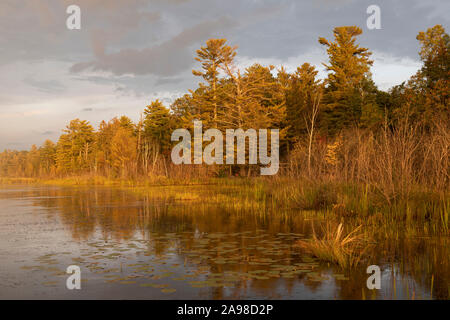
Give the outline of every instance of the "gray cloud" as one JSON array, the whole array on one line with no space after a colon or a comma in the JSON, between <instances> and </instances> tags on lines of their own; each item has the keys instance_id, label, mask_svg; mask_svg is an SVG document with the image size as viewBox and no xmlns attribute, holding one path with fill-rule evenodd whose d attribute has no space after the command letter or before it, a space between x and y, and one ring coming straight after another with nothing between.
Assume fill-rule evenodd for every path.
<instances>
[{"instance_id":1,"label":"gray cloud","mask_svg":"<svg viewBox=\"0 0 450 320\"><path fill-rule=\"evenodd\" d=\"M132 32L152 24L160 18L159 13L152 11L151 2L144 0L79 0L75 1L69 0L56 1L52 0L1 0L0 5L0 45L2 58L0 64L20 60L53 59L68 60L88 54L91 46L98 38L98 34L104 37L104 46L108 43L114 44L119 42L125 38ZM82 29L78 31L67 30L66 25L67 16L66 11L67 6L75 3L81 7Z\"/></svg>"},{"instance_id":2,"label":"gray cloud","mask_svg":"<svg viewBox=\"0 0 450 320\"><path fill-rule=\"evenodd\" d=\"M163 86L169 84L176 84L181 83L184 79L181 77L161 77L160 79L159 77L155 84L155 86Z\"/></svg>"},{"instance_id":3,"label":"gray cloud","mask_svg":"<svg viewBox=\"0 0 450 320\"><path fill-rule=\"evenodd\" d=\"M374 78L379 86L385 88L405 80L419 67L417 33L440 23L449 31L449 0L376 0L304 0L226 0L1 0L0 5L0 85L3 90L0 94L0 149L6 146L8 141L21 141L24 145L14 144L19 148L41 142L43 132L49 130L51 138L56 138L58 129L64 127L69 120L80 115L94 123L124 113L133 118L153 99L160 98L169 103L189 89L195 88L199 79L193 76L189 70L200 67L194 59L195 51L210 37L227 38L229 43L238 46L238 58L244 61L283 64L292 69L304 62L311 62L318 66L326 60L325 50L317 41L320 36L332 39L334 26L359 25L365 33L357 41L374 52L373 58L377 60L373 68ZM76 31L66 30L66 7L74 2L82 8L82 29ZM381 7L382 30L371 30L366 29L366 9L372 3Z\"/></svg>"},{"instance_id":4,"label":"gray cloud","mask_svg":"<svg viewBox=\"0 0 450 320\"><path fill-rule=\"evenodd\" d=\"M205 40L215 35L216 31L223 29L232 28L237 23L227 17L221 17L220 19L212 21L205 21L184 30L176 36L158 45L142 49L123 49L116 53L108 54L102 53L97 55L97 60L90 62L85 62L74 64L70 71L75 72L79 72L88 69L106 71L110 71L116 75L132 74L139 75L152 74L160 76L170 76L178 74L193 65L192 53L190 49L192 45Z\"/></svg>"},{"instance_id":5,"label":"gray cloud","mask_svg":"<svg viewBox=\"0 0 450 320\"><path fill-rule=\"evenodd\" d=\"M60 81L56 80L37 80L33 78L27 78L23 80L26 84L27 84L44 92L50 93L54 93L56 94L64 91L66 88Z\"/></svg>"}]
</instances>

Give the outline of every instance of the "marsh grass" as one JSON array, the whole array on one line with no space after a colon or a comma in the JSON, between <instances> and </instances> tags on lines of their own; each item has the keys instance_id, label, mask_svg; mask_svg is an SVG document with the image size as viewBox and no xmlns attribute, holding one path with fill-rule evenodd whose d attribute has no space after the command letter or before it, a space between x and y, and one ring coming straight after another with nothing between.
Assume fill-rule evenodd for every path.
<instances>
[{"instance_id":1,"label":"marsh grass","mask_svg":"<svg viewBox=\"0 0 450 320\"><path fill-rule=\"evenodd\" d=\"M36 183L40 180L39 179L35 178L23 178L17 177L19 178L9 177L0 177L0 184L6 184L4 185L15 184L31 184Z\"/></svg>"},{"instance_id":2,"label":"marsh grass","mask_svg":"<svg viewBox=\"0 0 450 320\"><path fill-rule=\"evenodd\" d=\"M199 179L169 178L165 176L156 176L124 179L118 178L111 178L100 175L87 174L85 175L78 175L62 177L48 178L22 178L0 177L0 184L40 184L49 185L72 186L94 186L125 187L141 187L164 186L179 186L192 185L217 184L217 181L213 179Z\"/></svg>"},{"instance_id":3,"label":"marsh grass","mask_svg":"<svg viewBox=\"0 0 450 320\"><path fill-rule=\"evenodd\" d=\"M448 232L449 227L450 197L448 190L433 190L423 187L410 188L409 194L397 196L387 200L384 194L380 192L378 188L368 183L363 184L335 181L313 181L303 177L295 178L291 177L265 178L261 177L245 178L212 178L200 180L180 180L161 177L152 179L118 180L97 176L91 176L87 175L48 180L26 178L2 178L0 182L4 184L41 184L58 185L119 187L140 193L154 192L155 187L175 188L173 192L163 192L164 196L168 196L188 200L199 199L194 187L205 185L216 191L206 200L210 203L217 203L221 205L227 205L244 210L260 210L260 213L276 215L287 211L294 212L315 211L326 212L328 218L351 219L361 224L371 221L379 226L395 224L409 226L415 225L419 228L426 224L431 224L430 228L438 232ZM188 190L190 195L184 195Z\"/></svg>"},{"instance_id":4,"label":"marsh grass","mask_svg":"<svg viewBox=\"0 0 450 320\"><path fill-rule=\"evenodd\" d=\"M306 210L327 211L332 217L343 218L351 218L364 224L369 218L376 217L377 223L390 225L394 223L401 224L415 224L419 226L427 223L434 224L435 230L448 231L449 223L450 195L448 191L439 191L422 188L411 188L407 195L395 197L387 201L377 188L369 184L360 184L341 182L328 182L312 181L305 179L289 179L283 178L264 182L260 181L255 183L265 184L266 188L267 198L272 200L275 209L284 208L295 210Z\"/></svg>"},{"instance_id":5,"label":"marsh grass","mask_svg":"<svg viewBox=\"0 0 450 320\"><path fill-rule=\"evenodd\" d=\"M366 242L364 234L361 229L361 225L349 232L345 232L342 222L337 225L334 223L328 222L322 236L318 236L314 229L312 239L306 240L298 240L297 245L304 250L320 260L336 264L345 269L356 267L362 260L369 246Z\"/></svg>"}]
</instances>

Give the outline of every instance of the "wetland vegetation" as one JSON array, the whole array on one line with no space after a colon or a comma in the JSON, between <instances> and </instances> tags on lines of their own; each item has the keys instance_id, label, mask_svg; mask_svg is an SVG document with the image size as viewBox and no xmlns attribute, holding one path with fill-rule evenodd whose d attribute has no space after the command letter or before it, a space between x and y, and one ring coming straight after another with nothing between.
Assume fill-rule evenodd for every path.
<instances>
[{"instance_id":1,"label":"wetland vegetation","mask_svg":"<svg viewBox=\"0 0 450 320\"><path fill-rule=\"evenodd\" d=\"M448 299L450 290L449 214L450 210L449 176L449 156L450 140L448 98L449 35L438 25L418 34L423 66L409 81L384 92L375 86L370 73L370 51L357 45L356 38L362 31L357 27L339 27L334 30L335 41L319 38L329 55L328 78L319 81L315 68L306 62L293 73L256 64L240 72L234 62L237 48L227 45L225 39L210 39L196 54L203 68L193 73L204 81L197 89L177 99L169 108L154 100L144 111L137 123L125 116L102 122L96 131L87 121L76 119L70 122L57 143L49 141L28 151L6 150L0 154L0 256L2 268L0 297L143 298L229 298L428 299ZM260 165L175 165L170 161L171 133L177 128L191 129L192 119L200 119L206 126L224 131L228 128L259 129L280 128L280 166L277 176L259 177ZM82 267L85 290L73 294L64 289L65 267L75 263ZM383 272L381 291L367 290L366 267L379 264Z\"/></svg>"},{"instance_id":2,"label":"wetland vegetation","mask_svg":"<svg viewBox=\"0 0 450 320\"><path fill-rule=\"evenodd\" d=\"M364 262L351 268L319 259L299 246L299 242L323 237L328 225L341 220L329 216L331 211L302 211L276 207L253 187L244 195L240 186L224 185L193 186L188 189L182 186L133 188L70 186L7 186L0 189L1 222L2 268L2 298L19 297L64 298L107 298L188 299L240 299L257 298L288 299L449 299L449 257L448 235L431 233L432 228L423 224L423 229L410 229L400 224L391 224L388 235L367 223L363 227L365 240L367 244ZM71 292L65 289L65 268L74 263L82 268L82 290ZM383 271L381 290L368 290L366 286L366 267L373 264L379 265ZM356 224L350 218L343 223L344 233L351 232Z\"/></svg>"}]
</instances>

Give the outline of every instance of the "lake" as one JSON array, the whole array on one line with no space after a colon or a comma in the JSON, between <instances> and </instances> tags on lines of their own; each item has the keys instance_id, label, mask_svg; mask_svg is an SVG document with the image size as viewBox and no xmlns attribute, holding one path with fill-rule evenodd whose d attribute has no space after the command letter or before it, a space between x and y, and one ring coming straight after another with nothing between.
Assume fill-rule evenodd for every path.
<instances>
[{"instance_id":1,"label":"lake","mask_svg":"<svg viewBox=\"0 0 450 320\"><path fill-rule=\"evenodd\" d=\"M317 260L301 251L295 242L311 237L313 227L324 221L324 213L273 209L264 202L240 197L238 188L231 186L185 186L137 188L94 187L24 186L0 186L0 299L338 299L449 299L449 236L411 236L400 230L393 239L378 238L367 264L350 271ZM66 267L77 264L81 270L81 290L66 289ZM366 285L368 264L381 266L382 274L380 290L369 290Z\"/></svg>"}]
</instances>

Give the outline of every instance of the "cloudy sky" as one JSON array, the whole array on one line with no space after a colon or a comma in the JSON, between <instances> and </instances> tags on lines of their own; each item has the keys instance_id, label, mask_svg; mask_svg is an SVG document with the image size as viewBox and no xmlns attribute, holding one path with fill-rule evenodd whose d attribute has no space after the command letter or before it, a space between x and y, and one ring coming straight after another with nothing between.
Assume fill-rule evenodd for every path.
<instances>
[{"instance_id":1,"label":"cloudy sky","mask_svg":"<svg viewBox=\"0 0 450 320\"><path fill-rule=\"evenodd\" d=\"M263 64L283 65L291 72L304 62L309 62L321 69L320 76L326 76L321 63L326 62L325 49L317 43L319 35L331 39L333 27L345 25L358 25L365 31L358 41L373 51L374 64L372 71L374 80L381 89L386 89L407 79L419 69L417 33L436 24L441 24L448 30L449 23L450 1L446 0L304 0L36 0L0 0L0 149L27 149L33 144L39 145L46 139L57 141L62 129L73 118L87 119L96 127L101 119L109 120L115 116L126 115L135 120L150 101L159 98L167 104L190 89L195 88L199 80L192 75L191 70L198 67L194 59L195 51L209 38L227 38L230 44L238 46L238 66L244 68L257 61ZM81 9L81 30L68 30L66 26L66 7L76 3ZM381 30L367 30L367 6L375 4L381 8Z\"/></svg>"}]
</instances>

